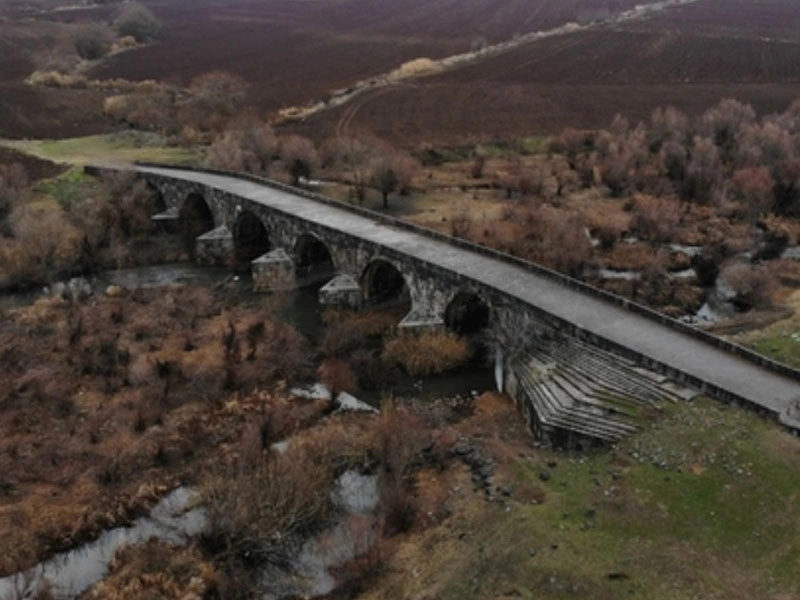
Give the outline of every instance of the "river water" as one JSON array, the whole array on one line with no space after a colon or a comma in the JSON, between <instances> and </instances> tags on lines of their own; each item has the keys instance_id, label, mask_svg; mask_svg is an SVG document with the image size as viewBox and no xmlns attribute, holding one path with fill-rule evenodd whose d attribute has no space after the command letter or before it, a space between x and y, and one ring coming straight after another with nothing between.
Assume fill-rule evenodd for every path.
<instances>
[{"instance_id":1,"label":"river water","mask_svg":"<svg viewBox=\"0 0 800 600\"><path fill-rule=\"evenodd\" d=\"M206 515L203 508L195 506L196 496L189 488L179 487L165 497L154 507L149 516L137 519L128 527L120 527L105 531L97 540L75 549L58 555L25 572L0 579L0 600L15 600L29 597L47 581L54 597L61 599L74 598L107 574L110 562L117 551L124 546L141 544L152 538L178 544L185 543L190 536L200 533L206 525Z\"/></svg>"},{"instance_id":2,"label":"river water","mask_svg":"<svg viewBox=\"0 0 800 600\"><path fill-rule=\"evenodd\" d=\"M115 553L124 546L140 545L153 538L178 545L186 544L190 538L203 532L208 524L207 512L198 502L200 496L190 488L179 487L167 495L154 507L149 516L137 519L130 526L114 528L103 533L97 540L56 556L25 572L0 579L0 600L20 600L33 597L37 590L47 586L54 597L60 600L74 599L106 576ZM348 471L338 478L331 493L332 499L341 516L332 526L303 545L289 572L278 570L265 570L261 583L263 598L312 597L326 594L334 589L336 582L329 569L340 565L366 552L374 542L377 520L374 513L379 501L379 481L377 476Z\"/></svg>"},{"instance_id":3,"label":"river water","mask_svg":"<svg viewBox=\"0 0 800 600\"><path fill-rule=\"evenodd\" d=\"M75 598L106 575L112 557L122 546L141 544L152 537L172 543L186 543L188 538L203 531L207 519L205 510L197 504L196 493L182 486L169 494L156 505L150 515L136 520L129 526L107 530L95 541L56 556L25 572L0 579L0 600L16 600L29 597L46 579L56 599ZM348 471L339 478L332 493L343 517L319 536L310 540L302 547L291 576L274 572L264 572L263 588L264 598L281 598L289 596L312 597L329 593L336 583L328 569L339 565L366 551L374 540L375 517L373 513L378 501L378 479ZM253 292L250 278L232 275L229 269L203 267L187 264L168 264L106 272L89 279L94 294L102 294L109 285L117 285L128 289L191 285L223 288L228 295L243 305L258 306L270 301L270 296ZM362 394L358 397L376 407L384 397L436 398L473 395L494 388L494 378L490 367L481 362L441 375L420 379L397 375L382 389ZM320 284L297 289L279 305L280 316L316 344L324 333L323 309L316 298ZM0 309L13 309L29 305L47 294L44 289L0 295Z\"/></svg>"}]
</instances>

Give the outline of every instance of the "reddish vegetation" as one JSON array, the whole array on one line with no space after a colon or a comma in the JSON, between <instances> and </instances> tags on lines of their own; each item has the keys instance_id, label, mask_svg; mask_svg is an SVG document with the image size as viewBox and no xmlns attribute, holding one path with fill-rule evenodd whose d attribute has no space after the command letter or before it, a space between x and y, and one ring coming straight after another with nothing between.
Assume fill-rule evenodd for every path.
<instances>
[{"instance_id":1,"label":"reddish vegetation","mask_svg":"<svg viewBox=\"0 0 800 600\"><path fill-rule=\"evenodd\" d=\"M266 313L226 308L207 290L178 288L132 292L111 298L98 297L81 304L45 299L29 308L3 316L0 326L3 356L0 374L0 516L0 574L6 574L98 533L101 529L132 517L177 478L194 480L198 465L213 455L219 458L219 446L240 438L244 424L256 418L266 439L287 435L301 423L314 419L324 405L296 403L279 415L280 399L253 390L307 372L305 343L298 333Z\"/></svg>"}]
</instances>

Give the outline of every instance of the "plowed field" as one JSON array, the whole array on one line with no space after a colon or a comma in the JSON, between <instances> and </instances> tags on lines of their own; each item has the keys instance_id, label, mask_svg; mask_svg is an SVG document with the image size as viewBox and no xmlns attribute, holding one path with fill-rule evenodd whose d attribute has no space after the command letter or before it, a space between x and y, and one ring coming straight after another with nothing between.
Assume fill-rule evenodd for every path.
<instances>
[{"instance_id":1,"label":"plowed field","mask_svg":"<svg viewBox=\"0 0 800 600\"><path fill-rule=\"evenodd\" d=\"M458 69L415 81L414 85L379 91L357 99L353 105L319 115L299 128L308 133L352 132L366 129L408 146L421 142L456 143L558 131L567 126L598 127L606 125L617 112L635 119L646 118L655 106L671 104L695 115L723 97L735 97L752 104L762 113L784 110L800 93L800 4L783 0L768 0L758 3L758 11L746 0L702 0L698 3L670 10L651 19L621 27L606 27L545 39Z\"/></svg>"}]
</instances>

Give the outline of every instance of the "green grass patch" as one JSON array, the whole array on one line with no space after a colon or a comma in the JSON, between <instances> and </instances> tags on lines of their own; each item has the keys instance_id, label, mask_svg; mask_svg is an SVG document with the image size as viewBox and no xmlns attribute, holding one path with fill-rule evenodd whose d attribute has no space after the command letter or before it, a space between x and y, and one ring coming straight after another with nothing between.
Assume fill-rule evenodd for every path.
<instances>
[{"instance_id":1,"label":"green grass patch","mask_svg":"<svg viewBox=\"0 0 800 600\"><path fill-rule=\"evenodd\" d=\"M687 598L791 598L800 591L800 440L755 415L703 399L695 403L672 405L640 433L621 442L616 448L581 456L548 455L558 466L547 468L548 453L539 459L518 459L509 467L514 488L542 488L546 494L542 505L512 501L504 506L493 503L462 527L469 532L469 548L448 560L442 570L441 599L516 597L544 600L574 598L597 599L622 598L677 600ZM551 475L546 482L539 480L543 469Z\"/></svg>"},{"instance_id":2,"label":"green grass patch","mask_svg":"<svg viewBox=\"0 0 800 600\"><path fill-rule=\"evenodd\" d=\"M752 341L748 345L755 351L779 362L795 368L800 368L800 330L795 331L787 331Z\"/></svg>"},{"instance_id":3,"label":"green grass patch","mask_svg":"<svg viewBox=\"0 0 800 600\"><path fill-rule=\"evenodd\" d=\"M60 175L40 182L34 188L37 192L51 196L59 203L64 210L69 210L72 206L81 201L97 190L99 184L98 180L85 174L82 167L72 167Z\"/></svg>"},{"instance_id":4,"label":"green grass patch","mask_svg":"<svg viewBox=\"0 0 800 600\"><path fill-rule=\"evenodd\" d=\"M146 161L185 165L196 165L202 163L205 150L201 148L191 148L170 146L162 136L148 133L131 131L58 140L3 140L0 144L49 160L79 165L112 163L119 164L129 164L135 161Z\"/></svg>"}]
</instances>

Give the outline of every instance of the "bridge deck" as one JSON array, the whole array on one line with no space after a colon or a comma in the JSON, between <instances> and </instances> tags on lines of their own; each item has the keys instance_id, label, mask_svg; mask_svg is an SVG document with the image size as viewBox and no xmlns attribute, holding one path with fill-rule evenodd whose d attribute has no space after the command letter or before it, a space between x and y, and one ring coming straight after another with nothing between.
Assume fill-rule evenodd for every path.
<instances>
[{"instance_id":1,"label":"bridge deck","mask_svg":"<svg viewBox=\"0 0 800 600\"><path fill-rule=\"evenodd\" d=\"M600 298L591 296L515 265L406 230L379 223L366 217L253 182L228 176L166 168L138 167L139 171L195 182L261 203L270 207L344 232L434 264L502 291L557 317L573 323L594 334L763 407L797 428L800 424L788 417L790 405L800 397L800 385L797 381L696 339L686 334Z\"/></svg>"}]
</instances>

